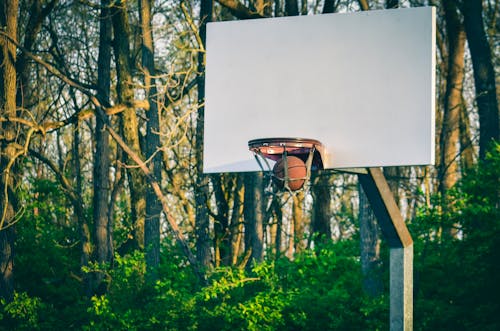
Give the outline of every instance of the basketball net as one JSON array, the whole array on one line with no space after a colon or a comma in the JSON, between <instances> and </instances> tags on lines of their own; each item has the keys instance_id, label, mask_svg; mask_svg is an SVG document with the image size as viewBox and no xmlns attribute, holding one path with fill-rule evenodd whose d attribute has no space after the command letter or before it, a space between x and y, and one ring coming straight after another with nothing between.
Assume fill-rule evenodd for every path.
<instances>
[{"instance_id":1,"label":"basketball net","mask_svg":"<svg viewBox=\"0 0 500 331\"><path fill-rule=\"evenodd\" d=\"M260 149L253 149L254 156L266 179L267 183L264 190L265 193L275 195L280 193L287 192L294 195L301 191L309 188L310 184L310 180L311 170L314 154L316 150L314 144L310 149L305 163L306 169L306 177L290 178L289 174L288 159L288 152L286 148L286 144L282 144L283 151L281 154L281 159L284 163L283 168L284 173L282 177L277 176L274 172L266 156L262 153ZM290 189L289 182L299 180L304 180L302 187L296 190ZM277 182L283 182L283 186L281 189L277 184L273 184Z\"/></svg>"}]
</instances>

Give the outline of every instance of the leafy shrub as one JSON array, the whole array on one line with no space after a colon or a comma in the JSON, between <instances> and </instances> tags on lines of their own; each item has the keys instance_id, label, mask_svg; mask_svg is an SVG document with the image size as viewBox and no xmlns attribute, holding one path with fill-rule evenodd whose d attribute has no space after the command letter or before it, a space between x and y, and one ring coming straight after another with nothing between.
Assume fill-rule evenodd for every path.
<instances>
[{"instance_id":1,"label":"leafy shrub","mask_svg":"<svg viewBox=\"0 0 500 331\"><path fill-rule=\"evenodd\" d=\"M86 304L81 291L80 252L77 222L72 215L68 213L66 197L55 182L48 180L37 180L32 183L32 192L21 191L20 197L24 207L24 212L21 220L16 224L15 259L15 284L17 293L14 301L3 307L5 319L0 321L0 326L14 322L15 327L10 326L6 329L17 330L27 329L38 330L67 330L71 328L79 328L82 322L86 317ZM14 307L19 307L20 311L31 312L36 315L30 317L17 314L12 311L6 311Z\"/></svg>"},{"instance_id":2,"label":"leafy shrub","mask_svg":"<svg viewBox=\"0 0 500 331\"><path fill-rule=\"evenodd\" d=\"M376 300L366 297L361 288L360 266L356 258L337 253L341 245L329 244L314 251L305 251L291 261L285 258L272 262L264 262L255 266L250 274L242 270L225 268L216 271L211 280L211 285L203 289L198 296L199 304L202 308L199 325L201 330L351 330L386 329L387 312L385 299L381 298Z\"/></svg>"},{"instance_id":3,"label":"leafy shrub","mask_svg":"<svg viewBox=\"0 0 500 331\"><path fill-rule=\"evenodd\" d=\"M436 207L423 211L414 223L421 223L417 229L420 234L426 233L417 243L416 267L415 326L416 330L500 330L500 324L500 266L500 253L498 249L500 242L500 145L494 145L485 160L467 174L450 193L450 208L444 211ZM444 224L453 225L459 229L458 236L452 237L439 235L440 219L446 219Z\"/></svg>"},{"instance_id":4,"label":"leafy shrub","mask_svg":"<svg viewBox=\"0 0 500 331\"><path fill-rule=\"evenodd\" d=\"M223 267L212 271L209 275L207 286L200 286L192 274L191 269L174 256L162 262L160 280L150 285L145 276L144 256L139 253L116 258L116 264L113 269L103 266L99 272L106 272L109 278L108 291L105 295L92 297L92 306L89 310L90 322L86 325L85 330L297 330L381 330L387 327L387 304L385 297L374 299L367 298L362 291L359 261L354 257L343 255L344 243L327 245L314 251L306 251L291 261L286 258L255 264L251 271L237 268ZM176 251L169 247L168 252Z\"/></svg>"},{"instance_id":5,"label":"leafy shrub","mask_svg":"<svg viewBox=\"0 0 500 331\"><path fill-rule=\"evenodd\" d=\"M31 297L25 292L19 293L15 291L13 302L7 303L3 299L0 301L3 313L1 325L12 330L40 330L40 317L43 313L45 306L39 298Z\"/></svg>"},{"instance_id":6,"label":"leafy shrub","mask_svg":"<svg viewBox=\"0 0 500 331\"><path fill-rule=\"evenodd\" d=\"M193 293L195 289L194 284L194 277L190 276L191 270L187 267L181 267L180 259L172 254L165 254L160 271L160 280L153 283L147 280L144 253L136 252L122 257L116 254L114 267L94 265L89 271L105 273L108 280L108 289L106 294L92 297L92 306L88 309L89 317L89 322L83 330L194 330L196 321L192 316L194 309ZM164 261L166 255L179 263Z\"/></svg>"}]
</instances>

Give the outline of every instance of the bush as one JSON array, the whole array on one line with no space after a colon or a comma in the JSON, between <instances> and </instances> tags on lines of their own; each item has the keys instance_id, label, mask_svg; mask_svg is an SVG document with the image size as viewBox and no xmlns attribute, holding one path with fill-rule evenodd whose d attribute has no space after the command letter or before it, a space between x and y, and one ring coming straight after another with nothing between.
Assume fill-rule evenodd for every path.
<instances>
[{"instance_id":1,"label":"bush","mask_svg":"<svg viewBox=\"0 0 500 331\"><path fill-rule=\"evenodd\" d=\"M439 208L423 211L415 222L427 225L427 229L419 224L418 233L427 233L417 243L416 267L415 330L500 330L500 303L498 299L500 295L500 253L498 249L500 242L500 145L495 145L484 161L466 175L450 194L450 208L441 213ZM438 228L442 224L441 219L445 220L444 224L453 225L459 229L458 235L454 237L439 236Z\"/></svg>"},{"instance_id":2,"label":"bush","mask_svg":"<svg viewBox=\"0 0 500 331\"><path fill-rule=\"evenodd\" d=\"M356 258L338 253L341 244L329 244L314 251L306 251L299 255L292 261L282 258L274 262L264 262L255 266L250 274L238 269L220 269L213 275L211 285L203 289L198 297L199 304L202 308L199 325L201 330L367 330L385 329L387 317L386 301L382 298L375 300L369 298L363 293L359 263Z\"/></svg>"},{"instance_id":3,"label":"bush","mask_svg":"<svg viewBox=\"0 0 500 331\"><path fill-rule=\"evenodd\" d=\"M15 291L13 301L7 304L3 298L0 302L3 313L1 316L2 324L6 329L17 330L41 330L40 320L40 316L43 316L43 313L46 307L39 298L31 297L25 292L19 293Z\"/></svg>"}]
</instances>

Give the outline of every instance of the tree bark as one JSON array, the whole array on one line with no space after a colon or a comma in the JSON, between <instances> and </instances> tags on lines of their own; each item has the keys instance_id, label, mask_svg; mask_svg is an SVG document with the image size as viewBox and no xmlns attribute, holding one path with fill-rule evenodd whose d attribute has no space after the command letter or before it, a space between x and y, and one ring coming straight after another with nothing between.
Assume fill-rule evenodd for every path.
<instances>
[{"instance_id":1,"label":"tree bark","mask_svg":"<svg viewBox=\"0 0 500 331\"><path fill-rule=\"evenodd\" d=\"M311 189L313 198L312 227L312 232L317 235L323 240L327 241L331 239L332 234L331 229L331 217L333 213L331 203L332 197L330 188L330 175L326 173L320 173L318 174L314 174L312 178L312 185Z\"/></svg>"},{"instance_id":2,"label":"tree bark","mask_svg":"<svg viewBox=\"0 0 500 331\"><path fill-rule=\"evenodd\" d=\"M285 16L298 16L299 14L298 0L285 0Z\"/></svg>"},{"instance_id":3,"label":"tree bark","mask_svg":"<svg viewBox=\"0 0 500 331\"><path fill-rule=\"evenodd\" d=\"M229 265L230 261L230 245L229 214L229 206L223 186L224 177L220 174L212 177L212 181L217 207L217 214L214 218L214 223L215 263L216 267L223 265Z\"/></svg>"},{"instance_id":4,"label":"tree bark","mask_svg":"<svg viewBox=\"0 0 500 331\"><path fill-rule=\"evenodd\" d=\"M335 12L339 2L338 0L325 0L323 7L322 13L324 14L329 13L333 13Z\"/></svg>"},{"instance_id":5,"label":"tree bark","mask_svg":"<svg viewBox=\"0 0 500 331\"><path fill-rule=\"evenodd\" d=\"M464 68L465 32L462 24L459 19L455 1L451 0L443 0L448 41L448 59L444 111L441 134L440 162L440 181L439 186L442 196L445 197L448 190L455 185L458 179L458 153L460 114L462 106L462 96L464 73Z\"/></svg>"},{"instance_id":6,"label":"tree bark","mask_svg":"<svg viewBox=\"0 0 500 331\"><path fill-rule=\"evenodd\" d=\"M109 210L108 211L110 192L109 179L110 156L109 135L105 128L105 124L107 119L107 115L103 115L106 118L96 117L95 130L95 146L93 176L93 186L94 190L93 203L93 212L96 261L100 263L111 263L113 258L112 238L110 229ZM110 72L111 58L111 22L109 8L109 0L102 0L101 5L99 35L98 73L97 82L99 99L108 104L110 100L110 86L111 76Z\"/></svg>"},{"instance_id":7,"label":"tree bark","mask_svg":"<svg viewBox=\"0 0 500 331\"><path fill-rule=\"evenodd\" d=\"M250 262L260 262L263 258L263 220L264 218L262 194L262 182L263 178L261 173L246 173L244 179L244 211L243 209L245 224L245 246L247 251L251 249Z\"/></svg>"},{"instance_id":8,"label":"tree bark","mask_svg":"<svg viewBox=\"0 0 500 331\"><path fill-rule=\"evenodd\" d=\"M399 6L399 0L386 0L386 9L391 9L398 8Z\"/></svg>"},{"instance_id":9,"label":"tree bark","mask_svg":"<svg viewBox=\"0 0 500 331\"><path fill-rule=\"evenodd\" d=\"M250 9L237 0L217 0L221 5L225 7L236 17L240 19L252 19L265 17L260 14L256 12L251 11ZM206 1L207 0L202 0L202 6L204 1Z\"/></svg>"},{"instance_id":10,"label":"tree bark","mask_svg":"<svg viewBox=\"0 0 500 331\"><path fill-rule=\"evenodd\" d=\"M360 184L359 186L359 217L361 266L363 275L363 287L366 293L372 296L377 296L382 293L383 287L380 266L380 236L377 221L369 203L368 199Z\"/></svg>"},{"instance_id":11,"label":"tree bark","mask_svg":"<svg viewBox=\"0 0 500 331\"><path fill-rule=\"evenodd\" d=\"M43 21L50 14L58 0L52 0L47 3L45 7L42 7L42 0L34 0L30 8L28 23L27 23L24 34L24 41L23 45L26 50L32 50L34 44L41 30ZM16 71L17 69L19 83L17 95L17 105L23 105L30 104L31 100L25 100L31 96L29 92L30 87L29 78L29 59L23 51L19 53L16 63Z\"/></svg>"},{"instance_id":12,"label":"tree bark","mask_svg":"<svg viewBox=\"0 0 500 331\"><path fill-rule=\"evenodd\" d=\"M73 165L71 171L73 172L72 176L75 178L74 189L74 193L75 201L78 201L79 208L74 205L74 218L77 222L80 236L80 266L87 266L90 261L91 252L90 233L86 217L83 212L82 194L83 186L82 169L80 159L80 148L81 144L79 123L74 123L73 136L72 161ZM94 294L93 291L92 277L87 273L83 273L82 277L83 281L83 289L86 296L90 297Z\"/></svg>"},{"instance_id":13,"label":"tree bark","mask_svg":"<svg viewBox=\"0 0 500 331\"><path fill-rule=\"evenodd\" d=\"M152 175L158 183L162 183L161 168L160 140L159 135L160 129L157 99L157 91L155 79L154 54L153 36L152 29L151 0L139 0L142 38L142 67L144 75L144 86L149 107L147 113L146 140L146 158L150 163L149 167ZM162 208L161 204L151 186L149 184L146 188L146 211L144 241L144 245L146 253L146 261L148 276L151 280L156 280L158 275L157 271L160 261L160 219Z\"/></svg>"},{"instance_id":14,"label":"tree bark","mask_svg":"<svg viewBox=\"0 0 500 331\"><path fill-rule=\"evenodd\" d=\"M203 174L203 138L204 120L205 78L205 68L204 66L205 52L198 52L198 104L200 105L197 116L195 138L195 155L196 165L195 169L196 173L195 185L196 221L195 219L196 235L196 246L198 263L205 268L209 267L212 263L210 244L210 236L208 206L209 182L209 177ZM205 49L206 41L206 24L212 20L212 0L202 0L200 11L200 26L199 30L200 38L202 43L201 48Z\"/></svg>"},{"instance_id":15,"label":"tree bark","mask_svg":"<svg viewBox=\"0 0 500 331\"><path fill-rule=\"evenodd\" d=\"M304 201L304 192L300 192L293 197L293 210L292 215L293 233L289 234L292 236L292 242L294 253L299 253L303 251L306 247L304 235L305 231L304 232L305 226L304 222L305 220L303 211Z\"/></svg>"},{"instance_id":16,"label":"tree bark","mask_svg":"<svg viewBox=\"0 0 500 331\"><path fill-rule=\"evenodd\" d=\"M486 36L483 18L483 10L482 5L483 1L479 0L464 0L461 10L464 18L464 24L471 56L474 74L474 79L476 94L476 101L478 109L480 126L479 149L479 155L480 159L484 159L491 142L500 140L500 130L499 107L498 103L494 69L492 59L491 49Z\"/></svg>"},{"instance_id":17,"label":"tree bark","mask_svg":"<svg viewBox=\"0 0 500 331\"><path fill-rule=\"evenodd\" d=\"M470 126L470 122L467 109L464 98L462 93L462 105L460 108L460 130L459 128L460 135L461 157L460 159L462 172L466 172L471 169L474 165L474 146L472 141L472 137Z\"/></svg>"},{"instance_id":18,"label":"tree bark","mask_svg":"<svg viewBox=\"0 0 500 331\"><path fill-rule=\"evenodd\" d=\"M239 255L242 244L242 238L244 229L241 221L243 214L244 189L243 188L243 177L237 174L234 193L232 213L231 216L231 250L230 255L231 261L231 265L236 265Z\"/></svg>"},{"instance_id":19,"label":"tree bark","mask_svg":"<svg viewBox=\"0 0 500 331\"><path fill-rule=\"evenodd\" d=\"M15 186L16 166L15 167L16 150L13 145L17 140L16 129L12 123L2 123L0 128L4 139L1 140L0 144L0 273L0 297L9 302L13 299L14 283L13 275L14 261L14 243L15 233L13 225L16 209L16 203L13 191ZM0 37L0 45L2 49L1 57L0 78L0 114L5 118L16 117L16 80L17 76L15 67L16 59L16 46L4 37ZM10 38L17 41L17 33L18 25L17 18L19 5L17 0L3 1L0 6L0 23L2 28Z\"/></svg>"},{"instance_id":20,"label":"tree bark","mask_svg":"<svg viewBox=\"0 0 500 331\"><path fill-rule=\"evenodd\" d=\"M129 42L131 34L130 29L126 1L121 0L113 4L111 8L114 36L114 47L116 62L117 80L117 95L119 103L125 105L125 110L120 114L120 118L125 142L133 151L143 159L139 138L139 123L134 106L134 94L131 70ZM145 195L145 179L138 167L132 166L127 169L128 180L129 184L131 205L131 214L134 226L133 237L133 248L141 248L144 244Z\"/></svg>"},{"instance_id":21,"label":"tree bark","mask_svg":"<svg viewBox=\"0 0 500 331\"><path fill-rule=\"evenodd\" d=\"M358 0L359 5L361 10L364 11L368 10L370 9L368 4L367 0Z\"/></svg>"}]
</instances>

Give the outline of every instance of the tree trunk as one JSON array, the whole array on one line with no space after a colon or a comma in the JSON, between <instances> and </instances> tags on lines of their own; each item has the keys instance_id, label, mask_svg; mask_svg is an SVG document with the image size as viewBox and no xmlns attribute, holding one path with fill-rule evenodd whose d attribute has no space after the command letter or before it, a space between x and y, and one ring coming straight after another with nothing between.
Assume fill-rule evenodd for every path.
<instances>
[{"instance_id":1,"label":"tree trunk","mask_svg":"<svg viewBox=\"0 0 500 331\"><path fill-rule=\"evenodd\" d=\"M482 5L483 1L479 0L463 0L462 13L464 17L464 24L472 60L473 69L476 94L476 101L478 109L480 126L479 149L479 155L480 159L484 159L490 144L493 140L500 140L500 130L499 109L495 79L495 75L490 46L488 42L483 21L482 12L483 12Z\"/></svg>"},{"instance_id":2,"label":"tree trunk","mask_svg":"<svg viewBox=\"0 0 500 331\"><path fill-rule=\"evenodd\" d=\"M338 0L325 0L323 7L322 13L324 14L329 13L333 13L335 12L339 2Z\"/></svg>"},{"instance_id":3,"label":"tree trunk","mask_svg":"<svg viewBox=\"0 0 500 331\"><path fill-rule=\"evenodd\" d=\"M391 9L400 7L399 6L399 0L386 0L386 9Z\"/></svg>"},{"instance_id":4,"label":"tree trunk","mask_svg":"<svg viewBox=\"0 0 500 331\"><path fill-rule=\"evenodd\" d=\"M83 182L80 158L80 147L81 145L79 123L74 123L73 139L72 158L73 164L72 171L76 183L74 191L75 201L81 208L74 206L75 213L74 217L76 220L78 225L80 237L80 246L81 250L80 261L80 266L87 266L90 261L91 250L90 239L90 234L88 224L83 212L82 194L83 186ZM83 281L83 288L85 295L89 297L93 295L92 279L89 274L83 273L82 277Z\"/></svg>"},{"instance_id":5,"label":"tree trunk","mask_svg":"<svg viewBox=\"0 0 500 331\"><path fill-rule=\"evenodd\" d=\"M204 52L198 52L198 104L201 105L198 110L196 125L195 140L195 154L196 166L195 195L196 213L195 218L197 259L199 264L206 268L210 266L212 261L210 247L210 234L208 209L209 177L203 174L203 156L204 118L205 80L205 71L204 62L205 56ZM206 24L211 21L212 17L213 4L211 0L202 0L200 10L200 25L199 34L203 45L199 45L205 49L206 43Z\"/></svg>"},{"instance_id":6,"label":"tree trunk","mask_svg":"<svg viewBox=\"0 0 500 331\"><path fill-rule=\"evenodd\" d=\"M155 79L153 34L152 29L151 0L139 0L142 38L142 67L144 75L144 84L149 108L147 112L146 141L146 158L150 163L149 167L152 175L157 182L161 184L161 161L159 131L160 133L159 117L157 101L157 92ZM146 188L146 211L144 241L144 245L146 252L146 262L149 278L153 280L157 279L157 268L160 262L160 219L162 207L152 187L148 185Z\"/></svg>"},{"instance_id":7,"label":"tree trunk","mask_svg":"<svg viewBox=\"0 0 500 331\"><path fill-rule=\"evenodd\" d=\"M16 171L15 160L16 149L10 144L17 141L16 129L12 123L2 123L0 128L4 139L1 140L0 151L0 273L0 297L9 302L13 299L14 285L13 287L14 245L15 232L13 226L16 209L16 203L14 193ZM16 46L3 37L0 40L2 51L0 60L2 64L0 68L1 87L0 92L0 115L5 118L16 117L16 70L15 66L16 60ZM15 40L17 40L17 26L18 4L17 0L3 1L1 4L0 21L1 26L5 33Z\"/></svg>"},{"instance_id":8,"label":"tree trunk","mask_svg":"<svg viewBox=\"0 0 500 331\"><path fill-rule=\"evenodd\" d=\"M241 221L243 213L244 190L243 187L243 179L241 175L236 175L236 187L234 192L234 196L232 212L231 217L231 250L230 255L231 261L231 265L236 265L239 255L242 244L242 238L244 229Z\"/></svg>"},{"instance_id":9,"label":"tree trunk","mask_svg":"<svg viewBox=\"0 0 500 331\"><path fill-rule=\"evenodd\" d=\"M472 141L472 137L470 126L470 120L469 120L467 108L465 104L465 100L462 93L462 105L460 108L460 130L459 128L460 135L461 157L460 159L461 163L461 168L462 172L466 172L471 169L474 165L474 146Z\"/></svg>"},{"instance_id":10,"label":"tree trunk","mask_svg":"<svg viewBox=\"0 0 500 331\"><path fill-rule=\"evenodd\" d=\"M263 178L261 173L246 173L244 179L244 208L245 232L245 246L247 251L251 249L250 262L260 262L263 258L263 220L264 218L262 194L262 182Z\"/></svg>"},{"instance_id":11,"label":"tree trunk","mask_svg":"<svg viewBox=\"0 0 500 331\"><path fill-rule=\"evenodd\" d=\"M117 94L119 103L126 106L125 110L120 114L123 130L124 140L134 153L143 159L139 139L139 125L137 116L134 107L133 109L134 94L131 70L129 42L131 35L127 11L127 5L125 1L121 0L112 5L112 17L114 36L114 46L116 62L117 78ZM130 192L131 208L131 214L134 226L133 241L133 248L138 248L143 247L144 243L145 196L145 180L144 176L139 168L134 166L127 169L127 171Z\"/></svg>"},{"instance_id":12,"label":"tree trunk","mask_svg":"<svg viewBox=\"0 0 500 331\"><path fill-rule=\"evenodd\" d=\"M367 0L358 0L359 5L361 10L364 11L368 10L370 9L368 4Z\"/></svg>"},{"instance_id":13,"label":"tree trunk","mask_svg":"<svg viewBox=\"0 0 500 331\"><path fill-rule=\"evenodd\" d=\"M366 293L372 296L376 296L382 293L382 279L380 267L380 236L377 221L369 203L368 199L360 184L359 187L359 217L361 265L363 276L363 286Z\"/></svg>"},{"instance_id":14,"label":"tree trunk","mask_svg":"<svg viewBox=\"0 0 500 331\"><path fill-rule=\"evenodd\" d=\"M291 233L294 253L298 253L302 252L305 248L306 244L304 236L305 232L304 231L305 226L304 222L305 220L303 211L304 201L304 192L300 192L293 197L293 210L292 215L293 233Z\"/></svg>"},{"instance_id":15,"label":"tree trunk","mask_svg":"<svg viewBox=\"0 0 500 331\"><path fill-rule=\"evenodd\" d=\"M264 245L270 249L275 258L278 258L280 255L281 241L283 218L283 207L282 200L279 196L275 196L271 198L270 210L264 210L263 239L268 238ZM268 228L268 233L264 235L264 229Z\"/></svg>"},{"instance_id":16,"label":"tree trunk","mask_svg":"<svg viewBox=\"0 0 500 331\"><path fill-rule=\"evenodd\" d=\"M96 261L100 263L111 263L113 256L113 251L108 208L110 194L109 179L110 156L109 135L105 128L106 119L96 115L95 132L95 146L93 176L93 187L94 191L93 202L93 212ZM109 10L109 0L103 0L101 4L99 40L98 71L97 81L99 98L104 104L109 104L110 94L110 85L111 77L110 73L111 57L111 22Z\"/></svg>"},{"instance_id":17,"label":"tree trunk","mask_svg":"<svg viewBox=\"0 0 500 331\"><path fill-rule=\"evenodd\" d=\"M443 198L445 198L447 191L458 181L458 165L457 161L458 153L460 114L462 106L462 96L464 72L464 66L465 32L462 24L459 19L455 1L451 0L443 0L448 41L448 60L444 110L441 134L440 162L440 180L439 187Z\"/></svg>"},{"instance_id":18,"label":"tree trunk","mask_svg":"<svg viewBox=\"0 0 500 331\"><path fill-rule=\"evenodd\" d=\"M223 176L219 174L212 177L212 181L217 207L217 215L214 216L215 222L214 220L215 264L217 267L221 265L229 265L230 260L229 256L230 252L229 208L229 206L223 187L223 183L224 179Z\"/></svg>"},{"instance_id":19,"label":"tree trunk","mask_svg":"<svg viewBox=\"0 0 500 331\"><path fill-rule=\"evenodd\" d=\"M285 16L298 16L299 14L298 0L285 0Z\"/></svg>"},{"instance_id":20,"label":"tree trunk","mask_svg":"<svg viewBox=\"0 0 500 331\"><path fill-rule=\"evenodd\" d=\"M32 2L32 4L29 10L29 18L25 29L23 46L26 50L31 51L42 27L42 24L47 16L51 13L57 1L49 1L44 8L41 3L46 1L37 0ZM32 100L28 100L26 99L32 97L32 93L29 93L30 89L29 64L30 60L24 51L19 53L16 63L16 68L19 82L17 96L17 105L24 105L31 104Z\"/></svg>"},{"instance_id":21,"label":"tree trunk","mask_svg":"<svg viewBox=\"0 0 500 331\"><path fill-rule=\"evenodd\" d=\"M312 185L311 189L313 198L312 227L312 232L320 237L320 240L330 241L332 235L331 228L331 217L333 213L331 203L332 197L330 188L330 175L325 172L324 173L314 174L312 178Z\"/></svg>"},{"instance_id":22,"label":"tree trunk","mask_svg":"<svg viewBox=\"0 0 500 331\"><path fill-rule=\"evenodd\" d=\"M283 8L282 1L280 0L274 0L274 4L275 6L274 11L274 15L275 17L279 17L283 16Z\"/></svg>"}]
</instances>

